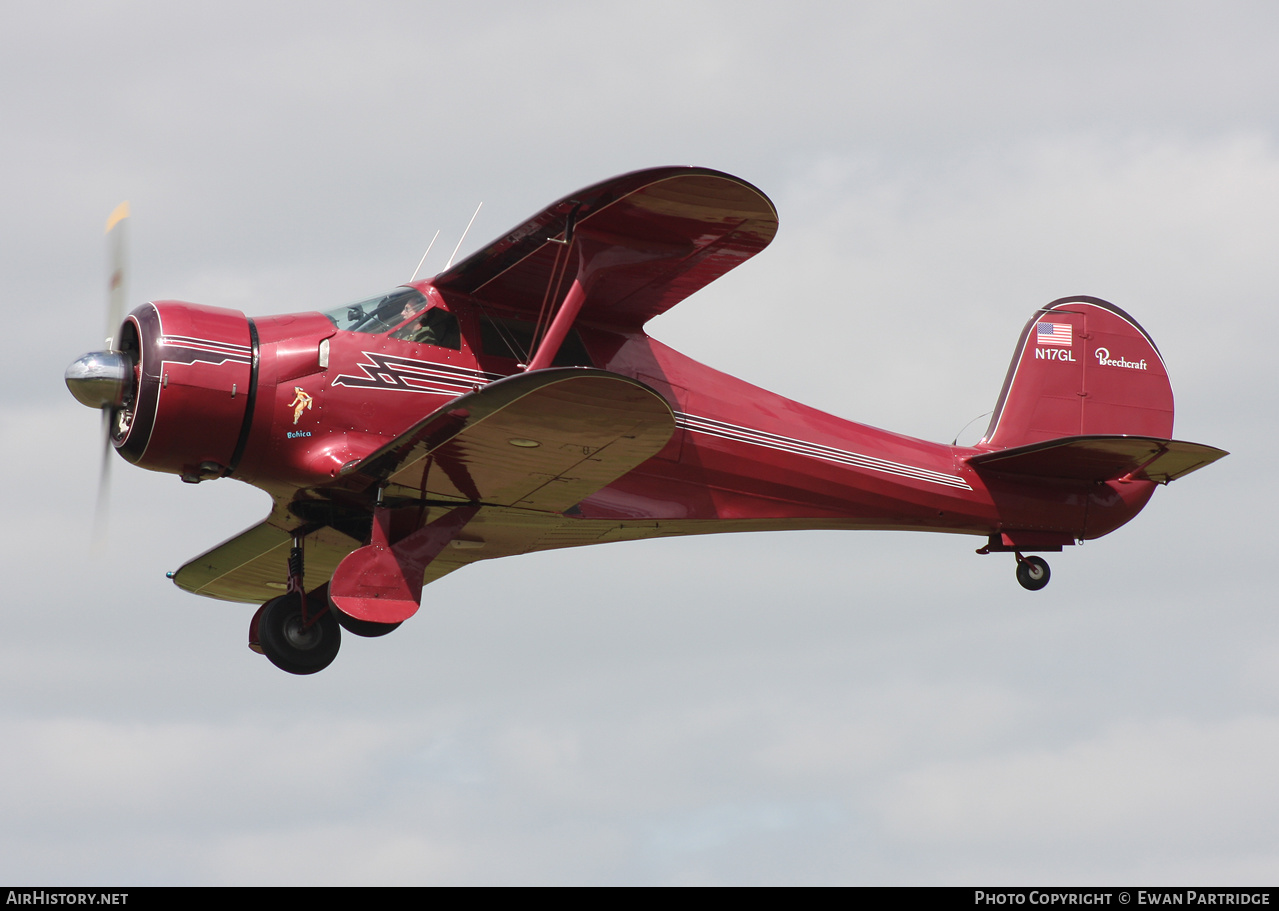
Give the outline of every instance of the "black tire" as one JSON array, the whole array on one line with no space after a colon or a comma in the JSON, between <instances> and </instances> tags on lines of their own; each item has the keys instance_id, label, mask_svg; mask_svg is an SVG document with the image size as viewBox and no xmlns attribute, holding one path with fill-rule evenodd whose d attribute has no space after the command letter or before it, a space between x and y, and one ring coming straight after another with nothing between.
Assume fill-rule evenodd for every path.
<instances>
[{"instance_id":1,"label":"black tire","mask_svg":"<svg viewBox=\"0 0 1279 911\"><path fill-rule=\"evenodd\" d=\"M1020 585L1027 590L1036 591L1043 589L1049 582L1051 575L1048 563L1041 558L1034 556L1028 556L1018 562L1016 568L1016 576Z\"/></svg>"},{"instance_id":2,"label":"black tire","mask_svg":"<svg viewBox=\"0 0 1279 911\"><path fill-rule=\"evenodd\" d=\"M336 657L341 643L341 630L331 611L325 611L308 627L304 627L300 595L289 593L267 602L263 607L258 623L258 639L263 653L275 666L289 673L300 675L314 674L329 666Z\"/></svg>"},{"instance_id":3,"label":"black tire","mask_svg":"<svg viewBox=\"0 0 1279 911\"><path fill-rule=\"evenodd\" d=\"M354 635L366 638L374 638L386 635L398 628L402 623L383 623L358 619L345 614L339 608L331 607L330 612L336 619L338 624L346 631Z\"/></svg>"}]
</instances>

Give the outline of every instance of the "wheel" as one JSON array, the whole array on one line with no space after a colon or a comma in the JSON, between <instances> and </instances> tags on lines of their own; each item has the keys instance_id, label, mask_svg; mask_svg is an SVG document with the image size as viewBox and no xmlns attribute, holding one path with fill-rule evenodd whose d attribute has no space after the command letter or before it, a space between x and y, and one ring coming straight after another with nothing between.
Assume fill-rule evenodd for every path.
<instances>
[{"instance_id":1,"label":"wheel","mask_svg":"<svg viewBox=\"0 0 1279 911\"><path fill-rule=\"evenodd\" d=\"M1036 591L1043 589L1048 583L1051 575L1048 563L1041 558L1034 556L1028 556L1019 561L1016 566L1016 576L1019 583L1027 590Z\"/></svg>"},{"instance_id":2,"label":"wheel","mask_svg":"<svg viewBox=\"0 0 1279 911\"><path fill-rule=\"evenodd\" d=\"M333 662L340 648L341 630L331 611L325 611L309 626L304 626L300 596L294 592L270 600L264 605L258 622L258 637L263 653L277 667L289 673L303 675L317 673Z\"/></svg>"},{"instance_id":3,"label":"wheel","mask_svg":"<svg viewBox=\"0 0 1279 911\"><path fill-rule=\"evenodd\" d=\"M374 638L386 635L399 627L401 623L381 623L354 618L346 614L332 603L328 595L329 583L324 585L308 594L309 609L313 612L326 610L347 633L366 638Z\"/></svg>"},{"instance_id":4,"label":"wheel","mask_svg":"<svg viewBox=\"0 0 1279 911\"><path fill-rule=\"evenodd\" d=\"M336 619L338 624L349 633L366 638L374 638L386 635L399 627L401 623L382 623L354 618L347 615L337 608L330 608L330 612Z\"/></svg>"}]
</instances>

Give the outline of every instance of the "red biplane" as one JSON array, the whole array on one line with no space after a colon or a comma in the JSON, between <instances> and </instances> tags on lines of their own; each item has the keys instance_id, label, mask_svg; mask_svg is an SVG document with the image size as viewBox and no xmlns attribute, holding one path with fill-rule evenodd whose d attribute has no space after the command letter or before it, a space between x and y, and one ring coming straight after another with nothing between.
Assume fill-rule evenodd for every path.
<instances>
[{"instance_id":1,"label":"red biplane","mask_svg":"<svg viewBox=\"0 0 1279 911\"><path fill-rule=\"evenodd\" d=\"M1020 584L1034 591L1049 582L1043 553L1107 534L1138 514L1155 489L1227 454L1213 447L1172 440L1173 396L1162 358L1150 336L1125 311L1094 297L1063 298L1035 311L1021 335L987 432L975 447L930 443L833 417L705 367L647 336L644 323L767 247L778 226L771 200L749 183L713 170L672 166L623 175L569 195L437 277L329 311L250 318L238 311L175 301L150 302L132 310L104 351L83 356L67 370L67 384L80 402L105 411L110 446L136 465L193 482L232 476L267 491L275 505L263 521L187 563L171 576L179 587L202 596L261 604L250 625L250 644L287 672L313 674L335 659L343 629L360 636L384 635L419 610L424 584L475 561L548 549L662 536L789 529L888 529L956 532L984 537L979 553L1011 552Z\"/></svg>"}]
</instances>

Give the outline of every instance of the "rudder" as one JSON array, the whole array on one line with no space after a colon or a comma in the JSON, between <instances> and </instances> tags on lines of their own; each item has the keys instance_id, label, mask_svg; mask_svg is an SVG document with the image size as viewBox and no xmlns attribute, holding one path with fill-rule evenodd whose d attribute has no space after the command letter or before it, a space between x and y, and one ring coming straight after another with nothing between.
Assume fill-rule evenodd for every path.
<instances>
[{"instance_id":1,"label":"rudder","mask_svg":"<svg viewBox=\"0 0 1279 911\"><path fill-rule=\"evenodd\" d=\"M1010 448L1069 436L1121 434L1170 439L1172 432L1174 411L1172 390L1162 358L1150 335L1126 312L1099 298L1079 297L1058 299L1035 313L1024 328L988 429L979 447Z\"/></svg>"}]
</instances>

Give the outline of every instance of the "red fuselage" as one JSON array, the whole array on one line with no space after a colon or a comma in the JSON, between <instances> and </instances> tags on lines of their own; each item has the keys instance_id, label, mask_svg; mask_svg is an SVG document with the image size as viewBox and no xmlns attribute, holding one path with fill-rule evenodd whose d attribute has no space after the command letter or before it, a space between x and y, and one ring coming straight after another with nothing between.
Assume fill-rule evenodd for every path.
<instances>
[{"instance_id":1,"label":"red fuselage","mask_svg":"<svg viewBox=\"0 0 1279 911\"><path fill-rule=\"evenodd\" d=\"M1105 534L1134 517L1156 486L1148 481L1049 484L980 475L964 460L980 450L926 442L833 417L708 368L646 336L580 323L572 346L579 366L592 366L644 382L663 396L675 413L678 430L661 453L564 513L565 521L637 528L652 524L654 535L807 528L930 530L990 536L1012 531L1058 545ZM317 312L247 319L238 312L178 302L147 303L128 318L140 349L138 394L130 427L116 442L123 456L143 467L182 474L189 481L230 475L264 489L283 507L303 493L360 499L366 494L343 487L341 468L366 457L456 397L524 369L508 343L496 344L491 326L504 315L453 295L447 303L428 281L414 284L432 308L451 312L460 331L453 348L392 337L396 332L340 331L330 317Z\"/></svg>"}]
</instances>

